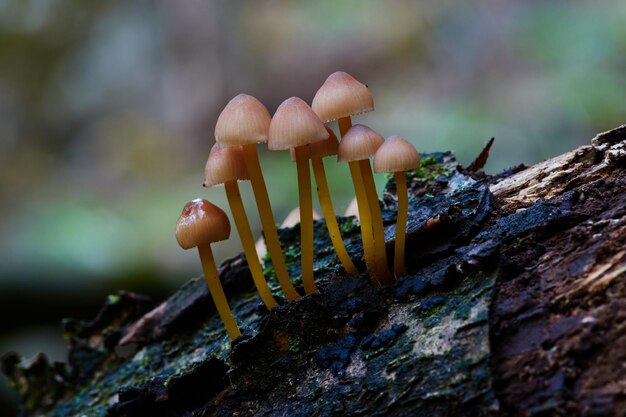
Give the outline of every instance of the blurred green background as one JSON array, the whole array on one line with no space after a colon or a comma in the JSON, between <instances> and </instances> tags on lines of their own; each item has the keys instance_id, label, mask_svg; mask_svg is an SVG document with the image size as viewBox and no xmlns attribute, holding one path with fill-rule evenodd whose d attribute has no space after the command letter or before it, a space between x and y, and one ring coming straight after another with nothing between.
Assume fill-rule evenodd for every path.
<instances>
[{"instance_id":1,"label":"blurred green background","mask_svg":"<svg viewBox=\"0 0 626 417\"><path fill-rule=\"evenodd\" d=\"M411 140L421 151L455 150L461 163L469 163L491 135L497 137L487 169L491 173L518 163L533 163L587 143L594 133L622 124L626 118L626 1L449 1L427 2L358 0L348 1L156 1L0 0L0 315L0 354L14 349L28 356L43 350L54 360L64 360L65 350L58 320L64 316L92 317L107 294L123 287L161 298L201 270L196 252L179 249L172 231L184 202L201 195L227 208L223 189L201 189L203 166L213 141L213 126L221 109L231 97L242 91L259 97L272 113L283 99L297 95L309 101L329 73L343 69L371 87L377 111L355 118L386 135L399 134ZM261 153L277 223L297 204L295 169L287 153ZM344 211L352 195L347 167L326 161L338 213ZM15 398L6 391L6 380L0 379L0 416L12 413ZM236 233L216 249L218 259L235 254L240 250ZM242 189L257 235L260 227L247 183Z\"/></svg>"}]
</instances>

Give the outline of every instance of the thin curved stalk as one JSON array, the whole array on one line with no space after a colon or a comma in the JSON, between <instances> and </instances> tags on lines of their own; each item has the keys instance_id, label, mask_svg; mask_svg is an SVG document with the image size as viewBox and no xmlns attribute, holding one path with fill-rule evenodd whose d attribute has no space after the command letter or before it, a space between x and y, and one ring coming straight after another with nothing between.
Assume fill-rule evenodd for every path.
<instances>
[{"instance_id":1,"label":"thin curved stalk","mask_svg":"<svg viewBox=\"0 0 626 417\"><path fill-rule=\"evenodd\" d=\"M336 218L323 163L322 158L315 157L311 159L314 174L320 203L332 243L339 259L347 273L354 275L359 272L350 257L344 244Z\"/></svg>"},{"instance_id":2,"label":"thin curved stalk","mask_svg":"<svg viewBox=\"0 0 626 417\"><path fill-rule=\"evenodd\" d=\"M405 245L406 235L406 230L408 215L408 193L406 180L406 176L404 172L396 172L395 174L398 203L396 227L396 235L394 255L394 273L397 278L404 275Z\"/></svg>"},{"instance_id":3,"label":"thin curved stalk","mask_svg":"<svg viewBox=\"0 0 626 417\"><path fill-rule=\"evenodd\" d=\"M317 294L318 290L315 284L313 271L314 249L313 243L314 239L312 203L311 179L308 158L308 148L305 146L295 147L299 195L300 217L301 260L301 265L302 281L306 294Z\"/></svg>"},{"instance_id":4,"label":"thin curved stalk","mask_svg":"<svg viewBox=\"0 0 626 417\"><path fill-rule=\"evenodd\" d=\"M210 245L199 245L198 249L205 278L207 284L212 298L215 304L218 313L223 322L231 340L235 340L242 335L238 328L237 324L230 308L222 287L212 251Z\"/></svg>"},{"instance_id":5,"label":"thin curved stalk","mask_svg":"<svg viewBox=\"0 0 626 417\"><path fill-rule=\"evenodd\" d=\"M380 208L372 171L369 159L359 161L364 186L366 193L371 216L374 247L374 252L375 262L378 267L379 280L386 284L393 283L394 279L388 268L385 240L384 229L382 221L382 214Z\"/></svg>"},{"instance_id":6,"label":"thin curved stalk","mask_svg":"<svg viewBox=\"0 0 626 417\"><path fill-rule=\"evenodd\" d=\"M291 281L289 275L281 249L273 214L267 190L261 169L255 143L242 146L244 158L251 182L262 225L267 246L278 281L285 296L288 301L293 301L300 298Z\"/></svg>"},{"instance_id":7,"label":"thin curved stalk","mask_svg":"<svg viewBox=\"0 0 626 417\"><path fill-rule=\"evenodd\" d=\"M258 257L253 236L240 194L238 185L236 181L229 181L224 184L228 201L242 245L244 252L254 283L261 298L268 310L274 307L278 306L278 304L272 295L264 276Z\"/></svg>"}]
</instances>

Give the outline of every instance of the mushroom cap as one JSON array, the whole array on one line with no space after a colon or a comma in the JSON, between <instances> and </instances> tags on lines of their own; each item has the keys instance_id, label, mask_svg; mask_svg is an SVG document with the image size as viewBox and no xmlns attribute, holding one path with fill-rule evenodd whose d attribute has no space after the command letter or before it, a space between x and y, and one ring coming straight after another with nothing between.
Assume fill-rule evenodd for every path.
<instances>
[{"instance_id":1,"label":"mushroom cap","mask_svg":"<svg viewBox=\"0 0 626 417\"><path fill-rule=\"evenodd\" d=\"M291 210L280 225L280 229L293 227L300 223L301 219L300 210L299 206ZM319 214L314 209L312 212L313 220L320 220L321 218Z\"/></svg>"},{"instance_id":2,"label":"mushroom cap","mask_svg":"<svg viewBox=\"0 0 626 417\"><path fill-rule=\"evenodd\" d=\"M344 214L345 217L352 216L356 217L358 221L359 219L360 221L360 217L358 209L358 205L356 197L354 197L349 204Z\"/></svg>"},{"instance_id":3,"label":"mushroom cap","mask_svg":"<svg viewBox=\"0 0 626 417\"><path fill-rule=\"evenodd\" d=\"M347 162L368 159L374 155L378 149L384 142L384 138L379 134L365 125L357 124L350 128L339 143L338 154L338 162Z\"/></svg>"},{"instance_id":4,"label":"mushroom cap","mask_svg":"<svg viewBox=\"0 0 626 417\"><path fill-rule=\"evenodd\" d=\"M417 150L410 142L399 136L390 136L380 147L376 152L374 158L374 171L378 173L387 172L397 172L406 171L418 168L420 165L420 156Z\"/></svg>"},{"instance_id":5,"label":"mushroom cap","mask_svg":"<svg viewBox=\"0 0 626 417\"><path fill-rule=\"evenodd\" d=\"M250 144L263 143L268 142L268 134L271 117L267 109L259 100L252 96L245 94L239 94L231 100L222 111L217 121L215 129L215 136L216 140L222 147L239 146Z\"/></svg>"},{"instance_id":6,"label":"mushroom cap","mask_svg":"<svg viewBox=\"0 0 626 417\"><path fill-rule=\"evenodd\" d=\"M309 145L309 154L311 158L315 157L322 158L329 156L337 155L338 150L339 142L333 130L329 126L324 126L329 134L329 138L325 140L313 143L314 144ZM295 161L295 152L293 148L290 151L292 161Z\"/></svg>"},{"instance_id":7,"label":"mushroom cap","mask_svg":"<svg viewBox=\"0 0 626 417\"><path fill-rule=\"evenodd\" d=\"M222 148L216 143L211 150L205 166L203 186L209 188L229 181L246 180L250 179L245 163L243 155L243 151L241 147L237 146Z\"/></svg>"},{"instance_id":8,"label":"mushroom cap","mask_svg":"<svg viewBox=\"0 0 626 417\"><path fill-rule=\"evenodd\" d=\"M283 102L277 109L271 121L269 129L269 135L268 148L271 150L284 150L306 145L327 139L329 135L324 125L308 104L298 97L291 97Z\"/></svg>"},{"instance_id":9,"label":"mushroom cap","mask_svg":"<svg viewBox=\"0 0 626 417\"><path fill-rule=\"evenodd\" d=\"M187 249L228 239L230 235L230 223L226 214L223 210L206 200L198 198L187 203L184 207L176 225L176 238L179 244L183 249Z\"/></svg>"},{"instance_id":10,"label":"mushroom cap","mask_svg":"<svg viewBox=\"0 0 626 417\"><path fill-rule=\"evenodd\" d=\"M317 92L312 103L312 108L322 121L327 122L341 118L373 111L374 107L373 98L367 86L353 78L350 74L340 71L331 74Z\"/></svg>"}]
</instances>

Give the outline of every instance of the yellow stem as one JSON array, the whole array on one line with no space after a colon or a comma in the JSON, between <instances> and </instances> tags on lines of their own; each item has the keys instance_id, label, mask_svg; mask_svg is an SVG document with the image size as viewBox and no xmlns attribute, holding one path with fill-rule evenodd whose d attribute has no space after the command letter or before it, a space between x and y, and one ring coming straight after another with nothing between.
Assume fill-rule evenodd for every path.
<instances>
[{"instance_id":1,"label":"yellow stem","mask_svg":"<svg viewBox=\"0 0 626 417\"><path fill-rule=\"evenodd\" d=\"M278 306L277 302L273 297L265 279L258 257L253 236L243 204L237 183L237 181L227 181L224 185L231 210L244 252L253 280L261 298L268 309Z\"/></svg>"},{"instance_id":2,"label":"yellow stem","mask_svg":"<svg viewBox=\"0 0 626 417\"><path fill-rule=\"evenodd\" d=\"M375 263L371 217L366 194L363 184L362 176L358 161L352 161L349 165L356 196L361 228L362 239L364 251L364 255L367 268L373 283L378 284L377 268ZM351 127L351 119L349 116L337 120L342 139Z\"/></svg>"},{"instance_id":3,"label":"yellow stem","mask_svg":"<svg viewBox=\"0 0 626 417\"><path fill-rule=\"evenodd\" d=\"M241 336L241 332L239 330L234 317L231 311L222 287L217 269L211 248L209 244L198 246L198 247L206 283L207 283L211 295L219 315L222 320L231 340L234 340Z\"/></svg>"},{"instance_id":4,"label":"yellow stem","mask_svg":"<svg viewBox=\"0 0 626 417\"><path fill-rule=\"evenodd\" d=\"M293 301L301 298L291 282L282 252L267 190L261 169L255 143L242 146L243 150L244 158L252 186L264 233L264 235L273 266L276 272L278 281L288 301Z\"/></svg>"},{"instance_id":5,"label":"yellow stem","mask_svg":"<svg viewBox=\"0 0 626 417\"><path fill-rule=\"evenodd\" d=\"M314 246L313 244L314 238L311 181L308 159L308 150L307 146L301 146L295 148L298 182L300 214L301 261L302 281L306 294L314 294L318 293L313 274Z\"/></svg>"},{"instance_id":6,"label":"yellow stem","mask_svg":"<svg viewBox=\"0 0 626 417\"><path fill-rule=\"evenodd\" d=\"M323 163L322 158L314 157L311 161L316 182L319 200L330 236L337 255L347 273L352 274L358 274L358 270L351 259L344 244L336 218Z\"/></svg>"},{"instance_id":7,"label":"yellow stem","mask_svg":"<svg viewBox=\"0 0 626 417\"><path fill-rule=\"evenodd\" d=\"M374 245L373 241L371 217L368 205L367 198L358 161L351 161L349 165L356 196L360 222L365 261L369 273L373 284L378 284L377 269L374 256Z\"/></svg>"},{"instance_id":8,"label":"yellow stem","mask_svg":"<svg viewBox=\"0 0 626 417\"><path fill-rule=\"evenodd\" d=\"M379 280L384 283L388 284L394 282L393 276L390 273L388 267L385 240L384 229L382 221L382 217L372 171L369 159L359 161L364 186L366 193L371 215L373 239L375 250L374 252L375 262L378 267Z\"/></svg>"},{"instance_id":9,"label":"yellow stem","mask_svg":"<svg viewBox=\"0 0 626 417\"><path fill-rule=\"evenodd\" d=\"M396 235L394 257L394 271L396 278L404 275L405 243L406 237L406 230L408 215L408 193L407 189L406 176L404 172L396 172L395 174L398 202L396 229Z\"/></svg>"}]
</instances>

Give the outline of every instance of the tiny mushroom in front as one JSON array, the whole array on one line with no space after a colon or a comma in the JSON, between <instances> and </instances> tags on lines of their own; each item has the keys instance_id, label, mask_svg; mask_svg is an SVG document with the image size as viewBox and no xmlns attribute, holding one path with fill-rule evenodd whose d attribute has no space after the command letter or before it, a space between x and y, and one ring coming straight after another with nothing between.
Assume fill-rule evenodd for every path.
<instances>
[{"instance_id":1,"label":"tiny mushroom in front","mask_svg":"<svg viewBox=\"0 0 626 417\"><path fill-rule=\"evenodd\" d=\"M299 98L293 97L283 101L276 111L270 125L268 146L269 150L294 150L296 161L299 193L301 248L301 263L302 283L307 294L313 294L318 292L313 276L314 241L312 197L309 161L309 145L313 143L328 139L329 135L324 125L306 102Z\"/></svg>"},{"instance_id":2,"label":"tiny mushroom in front","mask_svg":"<svg viewBox=\"0 0 626 417\"><path fill-rule=\"evenodd\" d=\"M252 232L241 197L237 181L250 179L244 160L242 148L238 146L222 148L216 143L211 150L205 166L204 187L212 187L223 183L231 211L244 250L244 254L256 287L262 300L268 309L278 306L278 304L272 295L264 276L263 271L256 250Z\"/></svg>"},{"instance_id":3,"label":"tiny mushroom in front","mask_svg":"<svg viewBox=\"0 0 626 417\"><path fill-rule=\"evenodd\" d=\"M398 203L396 227L396 235L394 257L394 273L396 278L402 276L404 272L406 230L408 214L408 194L405 171L413 170L419 168L420 164L420 155L413 145L400 136L391 136L383 143L377 151L374 157L374 170L378 173L392 173L395 175Z\"/></svg>"},{"instance_id":4,"label":"tiny mushroom in front","mask_svg":"<svg viewBox=\"0 0 626 417\"><path fill-rule=\"evenodd\" d=\"M267 189L258 157L257 143L267 143L269 136L269 129L271 117L265 106L257 99L249 95L239 94L230 101L221 113L217 121L215 129L215 137L218 144L222 147L241 146L244 160L252 186L268 249L280 286L288 301L293 301L301 298L291 282L281 249Z\"/></svg>"},{"instance_id":5,"label":"tiny mushroom in front","mask_svg":"<svg viewBox=\"0 0 626 417\"><path fill-rule=\"evenodd\" d=\"M230 308L221 284L211 247L212 243L228 239L230 235L230 224L226 213L205 199L195 199L185 205L176 226L176 238L179 244L183 249L198 248L205 279L218 313L224 324L230 339L234 340L241 336L239 329Z\"/></svg>"}]
</instances>

